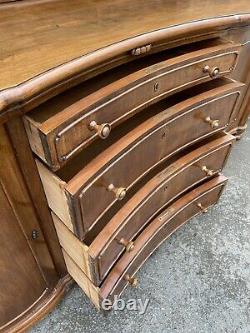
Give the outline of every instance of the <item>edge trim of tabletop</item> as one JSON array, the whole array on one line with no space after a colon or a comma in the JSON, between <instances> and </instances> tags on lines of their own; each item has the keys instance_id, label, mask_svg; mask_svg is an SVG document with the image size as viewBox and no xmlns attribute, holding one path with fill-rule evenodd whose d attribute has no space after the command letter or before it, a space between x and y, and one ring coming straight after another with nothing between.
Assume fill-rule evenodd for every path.
<instances>
[{"instance_id":1,"label":"edge trim of tabletop","mask_svg":"<svg viewBox=\"0 0 250 333\"><path fill-rule=\"evenodd\" d=\"M0 91L0 124L5 122L13 116L24 113L44 102L50 98L84 81L84 76L87 70L91 67L100 65L108 60L128 52L135 48L148 44L153 44L162 41L171 42L179 40L187 37L201 35L232 28L250 25L250 13L237 14L205 19L181 24L168 27L138 35L97 50L50 69L18 85Z\"/></svg>"}]
</instances>

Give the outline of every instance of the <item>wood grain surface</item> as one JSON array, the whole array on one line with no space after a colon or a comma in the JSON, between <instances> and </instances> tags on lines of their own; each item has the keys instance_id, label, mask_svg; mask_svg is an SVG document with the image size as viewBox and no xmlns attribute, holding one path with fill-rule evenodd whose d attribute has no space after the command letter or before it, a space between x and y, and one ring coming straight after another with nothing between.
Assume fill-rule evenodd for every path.
<instances>
[{"instance_id":1,"label":"wood grain surface","mask_svg":"<svg viewBox=\"0 0 250 333\"><path fill-rule=\"evenodd\" d=\"M154 219L145 229L136 240L133 251L125 253L113 268L108 277L102 285L100 292L102 298L108 297L113 299L115 295L120 295L128 284L126 277L127 273L130 277L134 277L134 275L148 258L162 243L166 239L191 218L202 212L197 205L201 203L203 207L208 208L217 202L222 192L227 181L227 178L222 175L220 175L183 196Z\"/></svg>"},{"instance_id":2,"label":"wood grain surface","mask_svg":"<svg viewBox=\"0 0 250 333\"><path fill-rule=\"evenodd\" d=\"M227 75L234 71L241 49L240 44L224 41L218 38L213 40L194 43L190 45L152 55L129 64L125 64L98 76L98 80L95 78L62 93L28 113L25 118L26 128L31 146L33 151L55 171L86 147L99 138L98 131L91 130L90 125L92 121L111 128L110 136L104 139L109 139L112 135L114 128L129 118L142 111L147 107L175 93L206 81L213 79L204 69L207 65L211 68L219 67L219 77Z\"/></svg>"},{"instance_id":3,"label":"wood grain surface","mask_svg":"<svg viewBox=\"0 0 250 333\"><path fill-rule=\"evenodd\" d=\"M127 276L134 277L134 275L140 268L148 258L161 244L165 240L174 232L194 216L202 213L199 204L205 207L206 209L215 204L218 200L228 179L221 174L202 185L189 192L171 205L153 220L143 231L135 241L133 251L127 252L119 259L101 286L97 287L88 279L82 270L68 254L64 251L64 255L69 273L83 290L95 306L99 309L103 299L108 298L113 300L115 295L120 296L123 291L128 285Z\"/></svg>"},{"instance_id":4,"label":"wood grain surface","mask_svg":"<svg viewBox=\"0 0 250 333\"><path fill-rule=\"evenodd\" d=\"M53 219L58 235L60 243L63 249L73 260L95 286L99 286L117 260L121 253L133 251L133 241L148 223L164 208L170 205L175 199L201 183L210 179L218 174L222 170L230 151L234 137L228 134L220 133L212 140L178 159L151 179L132 196L104 227L98 229L98 233L94 240L88 239L87 242L81 242L59 218L52 212ZM203 166L209 167L210 173L204 172Z\"/></svg>"},{"instance_id":5,"label":"wood grain surface","mask_svg":"<svg viewBox=\"0 0 250 333\"><path fill-rule=\"evenodd\" d=\"M134 56L130 53L134 48L152 44L151 52L160 45L197 36L203 36L220 31L223 33L228 29L249 24L250 20L249 0L229 1L209 1L205 0L197 1L190 0L180 1L166 1L162 0L154 1L144 0L134 1L130 0L112 1L86 1L80 0L64 1L57 1L23 1L0 5L0 64L1 68L0 79L0 121L5 121L17 113L26 112L51 97L86 79L86 75L93 76L95 72L114 66L120 62L130 61Z\"/></svg>"},{"instance_id":6,"label":"wood grain surface","mask_svg":"<svg viewBox=\"0 0 250 333\"><path fill-rule=\"evenodd\" d=\"M212 17L250 12L249 0L227 1L229 0L211 1L203 0L194 2L193 0L173 1L157 0L159 1L140 0L106 1L75 0L71 1L26 1L0 6L0 30L1 64L0 85L1 89L16 85L52 68L71 60L109 45L140 34L169 26Z\"/></svg>"}]
</instances>

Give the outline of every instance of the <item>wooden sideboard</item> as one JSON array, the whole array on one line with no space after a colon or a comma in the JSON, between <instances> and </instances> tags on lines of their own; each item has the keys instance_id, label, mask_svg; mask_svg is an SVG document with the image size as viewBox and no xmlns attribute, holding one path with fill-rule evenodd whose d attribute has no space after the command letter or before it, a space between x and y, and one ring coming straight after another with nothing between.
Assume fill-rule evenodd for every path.
<instances>
[{"instance_id":1,"label":"wooden sideboard","mask_svg":"<svg viewBox=\"0 0 250 333\"><path fill-rule=\"evenodd\" d=\"M137 286L136 272L159 245L177 229L195 215L206 212L209 207L217 202L228 180L221 174L235 140L244 133L250 111L250 5L248 0L228 1L185 0L177 2L140 0L98 1L27 0L23 1L0 1L0 204L1 227L0 268L0 332L24 332L54 307L75 280L99 310L103 299L120 295L126 286Z\"/></svg>"}]
</instances>

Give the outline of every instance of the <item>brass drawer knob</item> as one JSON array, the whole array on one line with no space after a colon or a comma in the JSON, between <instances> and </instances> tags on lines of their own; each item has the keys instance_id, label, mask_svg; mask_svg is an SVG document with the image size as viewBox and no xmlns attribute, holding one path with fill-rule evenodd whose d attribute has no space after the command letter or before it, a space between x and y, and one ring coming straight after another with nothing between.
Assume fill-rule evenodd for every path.
<instances>
[{"instance_id":1,"label":"brass drawer knob","mask_svg":"<svg viewBox=\"0 0 250 333\"><path fill-rule=\"evenodd\" d=\"M210 116L209 116L205 118L205 122L209 124L210 124L210 125L213 129L218 128L220 124L219 121L220 120L212 120Z\"/></svg>"},{"instance_id":2,"label":"brass drawer knob","mask_svg":"<svg viewBox=\"0 0 250 333\"><path fill-rule=\"evenodd\" d=\"M116 199L118 200L122 200L126 195L126 188L121 187L117 188L112 184L111 183L108 187L108 191L110 191L114 193L115 193Z\"/></svg>"},{"instance_id":3,"label":"brass drawer knob","mask_svg":"<svg viewBox=\"0 0 250 333\"><path fill-rule=\"evenodd\" d=\"M130 240L130 241L123 238L122 237L119 241L118 239L118 243L124 246L126 251L127 252L131 252L134 248L134 242Z\"/></svg>"},{"instance_id":4,"label":"brass drawer knob","mask_svg":"<svg viewBox=\"0 0 250 333\"><path fill-rule=\"evenodd\" d=\"M210 169L206 166L205 165L201 167L201 170L205 172L207 176L213 176L215 173L215 171Z\"/></svg>"},{"instance_id":5,"label":"brass drawer knob","mask_svg":"<svg viewBox=\"0 0 250 333\"><path fill-rule=\"evenodd\" d=\"M203 70L206 74L207 72L211 78L215 78L219 76L220 72L220 69L217 67L210 68L210 66L206 65Z\"/></svg>"},{"instance_id":6,"label":"brass drawer knob","mask_svg":"<svg viewBox=\"0 0 250 333\"><path fill-rule=\"evenodd\" d=\"M103 139L106 139L109 135L111 131L111 125L107 123L105 123L98 125L95 121L91 121L89 125L89 129L91 130L95 130L99 137Z\"/></svg>"},{"instance_id":7,"label":"brass drawer knob","mask_svg":"<svg viewBox=\"0 0 250 333\"><path fill-rule=\"evenodd\" d=\"M124 278L132 287L137 287L139 282L137 278L135 277L133 277L128 274L126 274Z\"/></svg>"},{"instance_id":8,"label":"brass drawer knob","mask_svg":"<svg viewBox=\"0 0 250 333\"><path fill-rule=\"evenodd\" d=\"M207 213L208 211L209 210L200 203L199 204L198 202L197 207L199 207L202 212L203 213Z\"/></svg>"}]
</instances>

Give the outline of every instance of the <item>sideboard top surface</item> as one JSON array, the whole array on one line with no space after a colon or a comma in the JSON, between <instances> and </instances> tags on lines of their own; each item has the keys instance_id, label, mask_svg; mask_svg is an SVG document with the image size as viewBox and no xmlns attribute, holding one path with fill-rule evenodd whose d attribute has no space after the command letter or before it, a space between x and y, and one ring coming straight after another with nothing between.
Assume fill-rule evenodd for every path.
<instances>
[{"instance_id":1,"label":"sideboard top surface","mask_svg":"<svg viewBox=\"0 0 250 333\"><path fill-rule=\"evenodd\" d=\"M156 45L172 42L236 27L250 25L250 7L249 0L196 0L169 1L163 0L121 0L117 1L105 0L73 0L69 1L57 0L24 0L0 4L0 123L4 123L14 116L28 111L55 95L83 81L87 73L92 71L123 57L131 57L130 51L135 48L151 44L153 49Z\"/></svg>"},{"instance_id":2,"label":"sideboard top surface","mask_svg":"<svg viewBox=\"0 0 250 333\"><path fill-rule=\"evenodd\" d=\"M121 0L117 1L103 0L81 0L59 1L23 1L0 5L0 65L1 69L0 78L0 90L15 86L53 68L71 60L120 41L148 32L187 22L209 18L250 12L249 0L239 0L235 1L227 0L202 0L196 1L192 0L172 1L158 0L154 1L150 0Z\"/></svg>"}]
</instances>

